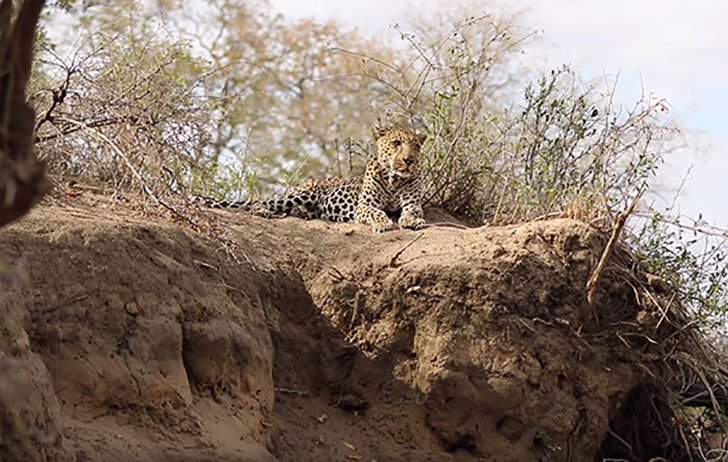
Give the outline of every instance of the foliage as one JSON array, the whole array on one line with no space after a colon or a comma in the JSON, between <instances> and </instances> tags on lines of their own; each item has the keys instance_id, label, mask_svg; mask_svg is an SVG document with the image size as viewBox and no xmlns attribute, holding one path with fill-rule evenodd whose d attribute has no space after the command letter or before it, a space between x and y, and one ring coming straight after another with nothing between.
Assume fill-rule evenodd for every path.
<instances>
[{"instance_id":1,"label":"foliage","mask_svg":"<svg viewBox=\"0 0 728 462\"><path fill-rule=\"evenodd\" d=\"M496 122L496 137L489 148L498 153L491 197L486 197L487 203L498 204L492 213L496 222L505 222L566 211L584 218L606 215L612 217L635 197L646 190L668 151L666 144L676 132L664 123L661 116L668 110L662 101L639 100L630 111L612 106L613 87L601 91L594 85L583 85L571 69L565 67L540 78L526 87L523 106L506 112L502 121Z\"/></svg>"},{"instance_id":2,"label":"foliage","mask_svg":"<svg viewBox=\"0 0 728 462\"><path fill-rule=\"evenodd\" d=\"M665 280L670 286L679 293L682 301L693 309L696 317L707 331L725 332L728 315L728 263L726 259L728 255L728 231L711 226L700 216L696 219L677 216L670 208L664 212L653 211L643 214L644 218L631 237L632 244L639 251L643 265L651 272Z\"/></svg>"},{"instance_id":3,"label":"foliage","mask_svg":"<svg viewBox=\"0 0 728 462\"><path fill-rule=\"evenodd\" d=\"M341 167L341 146L373 122L371 111L378 101L387 98L380 88L357 76L373 65L357 55L340 51L344 48L376 50L381 62L395 59L398 52L374 39L366 39L353 31L347 31L333 23L320 24L311 20L286 21L280 16L269 15L270 6L264 2L239 2L227 0L216 0L208 3L203 11L191 12L182 5L169 14L176 24L200 24L199 28L186 33L188 39L198 45L201 55L217 71L205 79L205 92L217 98L218 110L224 114L213 128L216 156L222 162L232 153L253 149L261 190L276 185L297 183L306 177L324 174L336 164ZM346 165L343 173L347 173L353 165Z\"/></svg>"},{"instance_id":4,"label":"foliage","mask_svg":"<svg viewBox=\"0 0 728 462\"><path fill-rule=\"evenodd\" d=\"M151 21L130 2L126 11L103 7L91 17L83 15L78 20L85 30L75 48L66 55L54 47L46 47L41 64L37 69L33 101L40 110L36 126L38 148L54 173L76 180L92 180L109 183L116 187L127 187L141 183L162 191L176 188L189 181L192 169L209 159L209 133L206 127L213 116L208 99L199 94L200 82L206 73L205 65L190 54L188 44L165 31L160 24Z\"/></svg>"}]
</instances>

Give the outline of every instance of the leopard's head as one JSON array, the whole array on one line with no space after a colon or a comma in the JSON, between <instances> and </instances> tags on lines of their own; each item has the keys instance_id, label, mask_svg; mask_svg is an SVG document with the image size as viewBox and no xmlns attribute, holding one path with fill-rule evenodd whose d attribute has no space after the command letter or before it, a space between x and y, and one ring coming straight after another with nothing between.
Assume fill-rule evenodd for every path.
<instances>
[{"instance_id":1,"label":"leopard's head","mask_svg":"<svg viewBox=\"0 0 728 462\"><path fill-rule=\"evenodd\" d=\"M424 134L417 134L407 129L396 126L385 128L375 128L374 133L377 149L377 158L379 165L392 175L404 178L410 178L415 177L419 174L420 164L420 150L423 143L426 138Z\"/></svg>"}]
</instances>

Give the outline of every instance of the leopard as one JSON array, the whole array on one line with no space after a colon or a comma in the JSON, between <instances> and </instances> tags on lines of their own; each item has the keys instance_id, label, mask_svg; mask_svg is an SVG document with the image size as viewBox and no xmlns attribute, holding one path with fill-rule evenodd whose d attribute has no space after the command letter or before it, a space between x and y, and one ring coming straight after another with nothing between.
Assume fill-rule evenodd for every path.
<instances>
[{"instance_id":1,"label":"leopard","mask_svg":"<svg viewBox=\"0 0 728 462\"><path fill-rule=\"evenodd\" d=\"M368 160L364 174L347 178L335 177L323 179L310 179L298 186L289 189L282 196L240 201L214 201L207 198L200 198L208 207L225 208L242 208L262 217L273 218L289 216L307 219L318 219L335 222L355 222L368 225L375 234L397 228L420 229L425 223L422 204L423 194L421 171L421 149L427 135L418 133L399 125L384 127L373 128L376 151ZM390 217L399 214L397 224Z\"/></svg>"}]
</instances>

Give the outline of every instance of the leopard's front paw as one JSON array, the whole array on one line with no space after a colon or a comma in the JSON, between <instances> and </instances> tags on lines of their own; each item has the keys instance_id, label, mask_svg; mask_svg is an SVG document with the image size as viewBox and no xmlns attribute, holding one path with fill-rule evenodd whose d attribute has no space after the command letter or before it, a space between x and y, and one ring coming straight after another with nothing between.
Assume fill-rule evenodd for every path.
<instances>
[{"instance_id":1,"label":"leopard's front paw","mask_svg":"<svg viewBox=\"0 0 728 462\"><path fill-rule=\"evenodd\" d=\"M425 223L424 219L413 214L403 214L398 221L399 225L404 228L417 229L421 227Z\"/></svg>"},{"instance_id":2,"label":"leopard's front paw","mask_svg":"<svg viewBox=\"0 0 728 462\"><path fill-rule=\"evenodd\" d=\"M380 233L385 232L391 230L395 228L395 223L390 220L385 221L376 221L372 223L372 231L375 233Z\"/></svg>"}]
</instances>

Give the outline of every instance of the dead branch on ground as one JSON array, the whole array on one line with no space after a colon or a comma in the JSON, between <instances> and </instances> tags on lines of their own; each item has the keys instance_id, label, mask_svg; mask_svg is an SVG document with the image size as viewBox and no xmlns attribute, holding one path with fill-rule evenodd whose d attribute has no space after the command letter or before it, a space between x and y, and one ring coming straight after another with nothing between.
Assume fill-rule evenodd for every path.
<instances>
[{"instance_id":1,"label":"dead branch on ground","mask_svg":"<svg viewBox=\"0 0 728 462\"><path fill-rule=\"evenodd\" d=\"M389 263L389 267L393 268L397 266L397 261L404 251L408 249L412 245L425 234L420 233L414 238L405 245L394 254Z\"/></svg>"}]
</instances>

